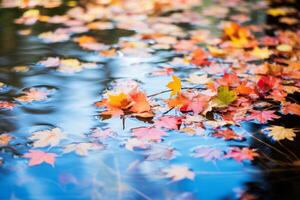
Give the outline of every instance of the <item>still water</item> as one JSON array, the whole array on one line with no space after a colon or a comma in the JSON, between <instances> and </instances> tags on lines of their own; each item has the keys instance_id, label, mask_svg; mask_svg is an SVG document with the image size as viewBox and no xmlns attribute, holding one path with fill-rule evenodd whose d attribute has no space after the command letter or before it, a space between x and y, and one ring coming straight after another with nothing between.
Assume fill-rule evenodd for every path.
<instances>
[{"instance_id":1,"label":"still water","mask_svg":"<svg viewBox=\"0 0 300 200\"><path fill-rule=\"evenodd\" d=\"M213 162L209 162L191 157L191 148L201 145L224 149L231 145L246 145L258 149L273 158L281 159L282 155L249 137L244 142L226 141L211 137L188 137L177 132L169 134L168 139L161 144L172 145L178 153L174 159L168 160L143 161L144 157L143 151L129 151L117 140L110 138L102 142L106 147L102 150L91 151L88 156L82 157L73 153L62 155L58 151L55 166L45 164L29 167L26 159L13 155L4 149L0 155L6 160L0 169L0 199L44 200L65 199L166 199L183 200L199 199L203 200L226 199L239 199L239 194L243 191L251 192L261 199L298 199L300 188L300 175L297 168L281 166L275 163L271 165L260 160L240 162L228 159ZM108 88L113 81L131 79L139 81L148 94L159 92L165 90L170 78L165 76L152 77L147 75L153 72L153 68L164 65L175 55L167 51L154 52L151 56L135 54L131 56L122 55L112 58L105 58L94 52L83 50L72 41L51 44L41 41L36 35L47 30L53 29L57 25L45 24L39 22L32 26L33 35L25 36L19 35L17 31L27 27L15 24L14 20L22 15L22 10L15 8L0 8L0 79L6 86L0 90L0 99L10 101L28 88L46 88L53 91L47 100L33 103L20 103L11 110L0 110L0 131L9 133L16 138L13 143L20 154L27 152L30 144L26 144L26 138L36 131L57 127L61 128L71 140L90 141L85 137L93 128L110 127L115 132L122 136L126 136L131 128L145 125L145 123L133 118L126 119L124 128L119 117L104 121L99 118L99 109L95 107L94 102L99 101L103 91ZM83 62L95 62L97 67L70 74L39 66L36 62L52 56L64 58L75 58ZM186 164L197 172L195 179L175 182L162 178L158 171L171 164ZM100 41L107 44L116 44L121 38L133 35L133 31L118 29L94 31L89 32ZM235 131L240 132L248 131L255 134L261 127L252 123L245 123ZM53 9L40 8L44 14L52 15L63 13L66 9L66 5ZM254 18L253 24L267 20L264 12L252 11ZM284 124L296 127L298 120L287 117L275 123ZM18 72L11 70L16 66L29 66L29 70ZM299 151L299 139L293 145L288 147L293 152ZM185 68L176 68L178 73L185 73ZM214 29L213 22L209 28Z\"/></svg>"}]
</instances>

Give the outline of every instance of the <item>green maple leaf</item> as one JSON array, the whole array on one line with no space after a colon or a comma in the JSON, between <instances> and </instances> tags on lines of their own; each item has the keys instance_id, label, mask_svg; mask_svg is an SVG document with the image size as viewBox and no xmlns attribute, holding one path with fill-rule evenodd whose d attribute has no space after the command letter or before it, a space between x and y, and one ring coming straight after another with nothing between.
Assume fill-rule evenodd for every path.
<instances>
[{"instance_id":1,"label":"green maple leaf","mask_svg":"<svg viewBox=\"0 0 300 200\"><path fill-rule=\"evenodd\" d=\"M229 87L227 86L219 86L217 95L215 99L215 103L216 103L218 107L227 106L237 99L237 94L235 90L229 90Z\"/></svg>"}]
</instances>

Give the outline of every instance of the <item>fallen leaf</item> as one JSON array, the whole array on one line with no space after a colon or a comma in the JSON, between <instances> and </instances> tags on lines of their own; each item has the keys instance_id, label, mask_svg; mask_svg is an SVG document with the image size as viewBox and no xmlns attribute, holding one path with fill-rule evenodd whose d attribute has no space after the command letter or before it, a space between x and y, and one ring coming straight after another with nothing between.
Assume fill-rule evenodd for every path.
<instances>
[{"instance_id":1,"label":"fallen leaf","mask_svg":"<svg viewBox=\"0 0 300 200\"><path fill-rule=\"evenodd\" d=\"M143 92L139 92L131 95L130 96L132 99L132 105L130 109L131 112L136 113L150 112L151 110L150 104L149 103L147 99L147 97Z\"/></svg>"},{"instance_id":2,"label":"fallen leaf","mask_svg":"<svg viewBox=\"0 0 300 200\"><path fill-rule=\"evenodd\" d=\"M286 139L293 141L296 136L295 132L294 132L295 130L291 128L287 128L280 126L273 126L263 129L267 131L268 131L267 135L273 138L273 139L277 141L281 140Z\"/></svg>"},{"instance_id":3,"label":"fallen leaf","mask_svg":"<svg viewBox=\"0 0 300 200\"><path fill-rule=\"evenodd\" d=\"M191 99L187 104L181 107L181 110L192 111L193 111L194 115L196 115L205 111L209 104L209 100L212 98L210 96L199 94Z\"/></svg>"},{"instance_id":4,"label":"fallen leaf","mask_svg":"<svg viewBox=\"0 0 300 200\"><path fill-rule=\"evenodd\" d=\"M29 137L29 139L34 140L33 145L35 147L44 147L49 146L54 147L52 146L57 146L61 140L66 138L65 134L58 128L54 128L49 130L38 131L32 134L33 135Z\"/></svg>"},{"instance_id":5,"label":"fallen leaf","mask_svg":"<svg viewBox=\"0 0 300 200\"><path fill-rule=\"evenodd\" d=\"M196 158L204 158L205 161L214 161L222 159L222 158L224 155L223 151L220 150L215 148L203 146L197 146L199 147L195 147L193 150L192 156Z\"/></svg>"},{"instance_id":6,"label":"fallen leaf","mask_svg":"<svg viewBox=\"0 0 300 200\"><path fill-rule=\"evenodd\" d=\"M152 127L138 127L140 128L136 128L132 129L132 135L138 139L148 141L160 142L163 139L160 137L168 135L163 131L159 129Z\"/></svg>"},{"instance_id":7,"label":"fallen leaf","mask_svg":"<svg viewBox=\"0 0 300 200\"><path fill-rule=\"evenodd\" d=\"M9 134L1 134L0 137L0 145L2 146L5 145L3 146L7 145L8 145L8 144L12 138Z\"/></svg>"},{"instance_id":8,"label":"fallen leaf","mask_svg":"<svg viewBox=\"0 0 300 200\"><path fill-rule=\"evenodd\" d=\"M157 128L165 128L169 129L178 130L181 123L181 118L176 116L165 116L161 117L158 121L157 119L154 124Z\"/></svg>"},{"instance_id":9,"label":"fallen leaf","mask_svg":"<svg viewBox=\"0 0 300 200\"><path fill-rule=\"evenodd\" d=\"M238 147L230 147L229 151L226 153L225 157L228 158L232 158L239 162L246 160L250 160L250 161L254 159L255 157L259 156L255 149L250 149L247 147L240 148Z\"/></svg>"},{"instance_id":10,"label":"fallen leaf","mask_svg":"<svg viewBox=\"0 0 300 200\"><path fill-rule=\"evenodd\" d=\"M258 89L264 93L265 93L271 90L277 86L278 86L280 81L279 80L278 78L271 76L263 76L258 80L257 85Z\"/></svg>"},{"instance_id":11,"label":"fallen leaf","mask_svg":"<svg viewBox=\"0 0 300 200\"><path fill-rule=\"evenodd\" d=\"M185 166L175 165L171 165L169 168L165 169L162 171L164 174L166 178L171 178L173 182L174 181L179 181L184 179L188 179L193 180L195 176L195 173L189 169L189 168Z\"/></svg>"},{"instance_id":12,"label":"fallen leaf","mask_svg":"<svg viewBox=\"0 0 300 200\"><path fill-rule=\"evenodd\" d=\"M171 96L173 96L180 93L181 89L181 82L180 78L176 77L178 76L173 75L172 77L173 81L169 82L167 85L167 86L171 91L170 97Z\"/></svg>"},{"instance_id":13,"label":"fallen leaf","mask_svg":"<svg viewBox=\"0 0 300 200\"><path fill-rule=\"evenodd\" d=\"M235 90L229 90L229 87L227 86L219 86L218 89L216 98L214 100L217 106L224 107L222 106L227 106L237 99L237 95Z\"/></svg>"},{"instance_id":14,"label":"fallen leaf","mask_svg":"<svg viewBox=\"0 0 300 200\"><path fill-rule=\"evenodd\" d=\"M271 54L272 56L273 52L267 48L262 48L256 47L250 52L251 56L252 56L259 59L266 59L270 57Z\"/></svg>"},{"instance_id":15,"label":"fallen leaf","mask_svg":"<svg viewBox=\"0 0 300 200\"><path fill-rule=\"evenodd\" d=\"M273 110L267 110L261 111L253 110L250 115L245 118L247 120L257 120L259 122L264 124L265 123L268 121L275 120L273 119L278 119L281 117L273 113L277 112Z\"/></svg>"},{"instance_id":16,"label":"fallen leaf","mask_svg":"<svg viewBox=\"0 0 300 200\"><path fill-rule=\"evenodd\" d=\"M48 57L48 58L39 62L39 64L45 67L58 67L60 64L60 58L58 57Z\"/></svg>"},{"instance_id":17,"label":"fallen leaf","mask_svg":"<svg viewBox=\"0 0 300 200\"><path fill-rule=\"evenodd\" d=\"M202 75L192 74L191 74L187 80L189 82L193 84L205 84L211 81L210 77L209 79L207 75L207 74Z\"/></svg>"},{"instance_id":18,"label":"fallen leaf","mask_svg":"<svg viewBox=\"0 0 300 200\"><path fill-rule=\"evenodd\" d=\"M30 159L28 164L31 166L38 165L44 162L45 162L53 166L54 166L55 159L57 156L57 154L53 153L47 153L42 151L36 150L29 150L29 153L24 154L23 157L28 158Z\"/></svg>"},{"instance_id":19,"label":"fallen leaf","mask_svg":"<svg viewBox=\"0 0 300 200\"><path fill-rule=\"evenodd\" d=\"M243 138L244 137L234 132L234 131L230 129L226 129L224 130L219 130L213 134L214 137L218 137L223 138L226 140L242 140Z\"/></svg>"},{"instance_id":20,"label":"fallen leaf","mask_svg":"<svg viewBox=\"0 0 300 200\"><path fill-rule=\"evenodd\" d=\"M89 150L94 150L103 149L104 147L104 145L96 143L89 143L83 142L81 143L77 143L66 145L64 148L63 153L69 153L75 151L76 154L82 156L87 156Z\"/></svg>"},{"instance_id":21,"label":"fallen leaf","mask_svg":"<svg viewBox=\"0 0 300 200\"><path fill-rule=\"evenodd\" d=\"M25 94L19 97L15 98L18 101L24 102L28 102L39 101L46 100L50 94L52 94L54 90L50 90L46 88L31 88L27 91L23 92Z\"/></svg>"},{"instance_id":22,"label":"fallen leaf","mask_svg":"<svg viewBox=\"0 0 300 200\"><path fill-rule=\"evenodd\" d=\"M90 137L102 139L106 139L111 137L113 138L115 137L115 133L113 132L111 128L106 128L108 129L103 130L100 128L95 128L90 135Z\"/></svg>"},{"instance_id":23,"label":"fallen leaf","mask_svg":"<svg viewBox=\"0 0 300 200\"><path fill-rule=\"evenodd\" d=\"M300 106L299 104L286 102L282 104L281 111L284 114L291 114L300 116Z\"/></svg>"},{"instance_id":24,"label":"fallen leaf","mask_svg":"<svg viewBox=\"0 0 300 200\"><path fill-rule=\"evenodd\" d=\"M145 153L146 157L146 160L151 160L149 161L156 160L170 160L174 158L175 158L176 150L173 148L172 147L158 144L153 144L151 147L151 149L146 151Z\"/></svg>"},{"instance_id":25,"label":"fallen leaf","mask_svg":"<svg viewBox=\"0 0 300 200\"><path fill-rule=\"evenodd\" d=\"M125 143L125 148L131 151L132 151L136 148L141 149L146 149L150 147L150 143L148 141L142 140L135 138L132 138L128 139Z\"/></svg>"},{"instance_id":26,"label":"fallen leaf","mask_svg":"<svg viewBox=\"0 0 300 200\"><path fill-rule=\"evenodd\" d=\"M6 101L0 101L0 109L13 109L16 105L16 104Z\"/></svg>"},{"instance_id":27,"label":"fallen leaf","mask_svg":"<svg viewBox=\"0 0 300 200\"><path fill-rule=\"evenodd\" d=\"M293 47L287 44L281 44L277 46L276 45L276 49L281 52L291 52L293 48Z\"/></svg>"}]
</instances>

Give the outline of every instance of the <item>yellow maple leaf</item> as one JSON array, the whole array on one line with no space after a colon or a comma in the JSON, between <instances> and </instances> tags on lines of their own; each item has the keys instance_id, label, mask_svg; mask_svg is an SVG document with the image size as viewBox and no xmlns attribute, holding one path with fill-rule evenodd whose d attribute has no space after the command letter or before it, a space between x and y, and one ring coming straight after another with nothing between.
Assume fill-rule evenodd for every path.
<instances>
[{"instance_id":1,"label":"yellow maple leaf","mask_svg":"<svg viewBox=\"0 0 300 200\"><path fill-rule=\"evenodd\" d=\"M172 91L170 95L171 96L173 96L180 93L181 89L181 82L180 78L176 77L178 76L173 75L172 77L173 81L170 81L167 85L167 87L171 89Z\"/></svg>"},{"instance_id":2,"label":"yellow maple leaf","mask_svg":"<svg viewBox=\"0 0 300 200\"><path fill-rule=\"evenodd\" d=\"M294 129L290 128L286 128L281 126L273 126L263 129L269 131L268 134L271 137L275 140L277 141L281 140L286 139L293 141L296 136Z\"/></svg>"},{"instance_id":3,"label":"yellow maple leaf","mask_svg":"<svg viewBox=\"0 0 300 200\"><path fill-rule=\"evenodd\" d=\"M271 8L273 9L268 9L267 12L267 14L274 16L274 17L282 15L286 15L287 13L287 9L281 8Z\"/></svg>"},{"instance_id":4,"label":"yellow maple leaf","mask_svg":"<svg viewBox=\"0 0 300 200\"><path fill-rule=\"evenodd\" d=\"M248 39L243 37L239 38L235 37L232 37L231 40L231 44L232 46L237 48L241 48L245 46L249 43L249 40Z\"/></svg>"},{"instance_id":5,"label":"yellow maple leaf","mask_svg":"<svg viewBox=\"0 0 300 200\"><path fill-rule=\"evenodd\" d=\"M284 52L291 52L293 48L293 47L288 44L281 44L277 46L276 45L276 49L279 51Z\"/></svg>"},{"instance_id":6,"label":"yellow maple leaf","mask_svg":"<svg viewBox=\"0 0 300 200\"><path fill-rule=\"evenodd\" d=\"M269 58L272 53L272 51L271 51L267 48L262 48L256 47L249 53L253 56L260 59L265 59Z\"/></svg>"},{"instance_id":7,"label":"yellow maple leaf","mask_svg":"<svg viewBox=\"0 0 300 200\"><path fill-rule=\"evenodd\" d=\"M124 93L123 92L116 95L110 94L108 96L108 101L111 106L117 107L121 108L122 107L126 104L128 104L128 96Z\"/></svg>"},{"instance_id":8,"label":"yellow maple leaf","mask_svg":"<svg viewBox=\"0 0 300 200\"><path fill-rule=\"evenodd\" d=\"M211 46L209 46L207 47L209 51L213 56L217 57L221 57L225 56L226 52L222 49L217 47Z\"/></svg>"}]
</instances>

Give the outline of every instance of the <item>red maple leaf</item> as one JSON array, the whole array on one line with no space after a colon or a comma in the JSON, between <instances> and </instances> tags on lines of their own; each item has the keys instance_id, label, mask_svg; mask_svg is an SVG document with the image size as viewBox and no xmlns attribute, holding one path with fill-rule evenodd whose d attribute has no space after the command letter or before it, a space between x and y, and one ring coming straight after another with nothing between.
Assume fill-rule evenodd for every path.
<instances>
[{"instance_id":1,"label":"red maple leaf","mask_svg":"<svg viewBox=\"0 0 300 200\"><path fill-rule=\"evenodd\" d=\"M258 89L262 92L265 93L271 90L280 84L280 79L277 78L272 76L263 76L258 80L257 85Z\"/></svg>"},{"instance_id":2,"label":"red maple leaf","mask_svg":"<svg viewBox=\"0 0 300 200\"><path fill-rule=\"evenodd\" d=\"M242 136L234 132L234 131L230 129L226 129L224 130L220 130L212 135L215 137L224 138L226 140L242 140L243 138Z\"/></svg>"}]
</instances>

